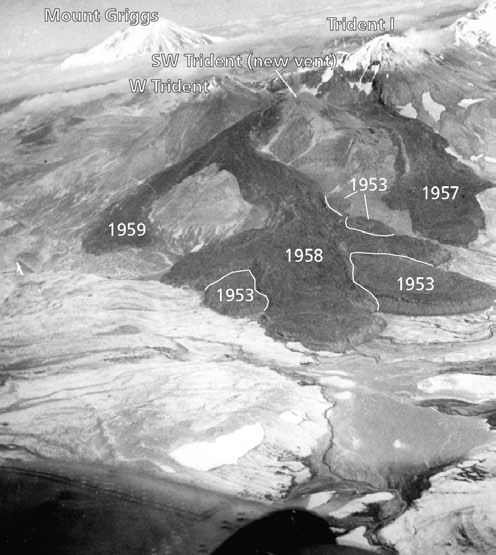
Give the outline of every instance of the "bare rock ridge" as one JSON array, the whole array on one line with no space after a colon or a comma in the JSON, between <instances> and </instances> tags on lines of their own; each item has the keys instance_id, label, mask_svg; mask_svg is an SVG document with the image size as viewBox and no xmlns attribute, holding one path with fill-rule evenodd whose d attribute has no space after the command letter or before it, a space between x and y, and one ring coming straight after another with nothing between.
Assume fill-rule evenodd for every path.
<instances>
[{"instance_id":1,"label":"bare rock ridge","mask_svg":"<svg viewBox=\"0 0 496 555\"><path fill-rule=\"evenodd\" d=\"M293 167L256 151L260 136L270 135L279 124L284 106L284 102L271 104L267 109L255 112L219 134L182 161L151 177L132 194L107 208L98 223L83 240L83 246L88 252L97 254L129 246L138 247L161 239L148 218L154 203L186 179L214 164L219 172L227 172L236 178L243 200L266 214L263 227L256 226L199 248L180 259L161 280L176 285L188 285L201 291L230 272L249 269L256 279L258 291L268 296L271 305L262 313L262 303L257 303L258 311L246 302L223 303L221 312L235 316L262 314L261 321L271 336L284 339L299 340L308 345L342 349L370 338L382 328L382 321L376 314L374 294L384 311L419 315L463 312L491 307L494 297L494 288L459 275L445 272L402 258L406 256L436 265L447 260L448 255L442 247L429 241L402 235L390 237L372 237L346 229L341 218L327 208L318 183ZM438 140L428 128L417 122L406 122L421 136L420 153L409 169L407 187L395 185L391 194L394 201L409 208L411 214L426 220L419 190L427 180L426 163L439 169L434 175L441 177L445 171L460 183L462 201L454 208L446 203L439 203L435 213L428 212L430 230L437 224L437 238L459 243L460 222L475 235L483 222L473 217L473 211L482 214L474 195L488 185L456 162L440 148L429 149ZM111 237L108 224L118 221L145 222L151 231L142 237ZM437 285L430 291L399 291L397 279L403 277L433 277ZM322 260L303 263L289 262L287 250L298 248L322 249ZM372 256L356 258L356 277L366 282L367 292L353 281L353 268L350 259L356 251L392 253L402 257ZM232 276L229 287L246 288L246 278L239 274L239 282ZM210 293L204 298L207 304L219 311L218 300ZM374 111L365 117L377 121L378 113ZM464 206L470 215L464 218Z\"/></svg>"}]
</instances>

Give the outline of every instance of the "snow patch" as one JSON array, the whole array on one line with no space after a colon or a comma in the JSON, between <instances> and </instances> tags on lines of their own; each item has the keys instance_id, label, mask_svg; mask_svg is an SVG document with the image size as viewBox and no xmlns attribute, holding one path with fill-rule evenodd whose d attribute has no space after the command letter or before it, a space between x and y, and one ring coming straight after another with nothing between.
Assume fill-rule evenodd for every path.
<instances>
[{"instance_id":1,"label":"snow patch","mask_svg":"<svg viewBox=\"0 0 496 555\"><path fill-rule=\"evenodd\" d=\"M190 252L196 252L200 250L205 244L205 242L203 241L193 247ZM174 235L175 237L175 234Z\"/></svg>"},{"instance_id":2,"label":"snow patch","mask_svg":"<svg viewBox=\"0 0 496 555\"><path fill-rule=\"evenodd\" d=\"M305 84L301 86L300 87L298 92L303 93L305 92L310 94L314 96L316 95L318 91L318 87L309 87Z\"/></svg>"},{"instance_id":3,"label":"snow patch","mask_svg":"<svg viewBox=\"0 0 496 555\"><path fill-rule=\"evenodd\" d=\"M496 376L472 374L455 373L440 375L425 379L417 384L417 388L421 391L436 398L457 399L472 403L480 403L496 399Z\"/></svg>"},{"instance_id":4,"label":"snow patch","mask_svg":"<svg viewBox=\"0 0 496 555\"><path fill-rule=\"evenodd\" d=\"M450 146L445 148L445 152L446 152L457 159L458 161L462 161L463 157L458 153Z\"/></svg>"},{"instance_id":5,"label":"snow patch","mask_svg":"<svg viewBox=\"0 0 496 555\"><path fill-rule=\"evenodd\" d=\"M397 449L405 449L407 448L407 444L398 439L396 439L393 443L393 447Z\"/></svg>"},{"instance_id":6,"label":"snow patch","mask_svg":"<svg viewBox=\"0 0 496 555\"><path fill-rule=\"evenodd\" d=\"M363 71L359 81L350 81L349 84L350 88L356 88L368 95L373 91L373 82L379 70L380 64L373 65L373 76L368 76L364 82L365 74L369 68L365 68Z\"/></svg>"},{"instance_id":7,"label":"snow patch","mask_svg":"<svg viewBox=\"0 0 496 555\"><path fill-rule=\"evenodd\" d=\"M294 424L299 424L304 420L304 416L301 412L297 411L288 411L281 413L279 416L280 419L286 422Z\"/></svg>"},{"instance_id":8,"label":"snow patch","mask_svg":"<svg viewBox=\"0 0 496 555\"><path fill-rule=\"evenodd\" d=\"M349 84L350 88L356 88L361 91L366 92L364 93L368 95L373 91L372 82L367 82L363 83L360 81L353 81L355 82L350 81Z\"/></svg>"},{"instance_id":9,"label":"snow patch","mask_svg":"<svg viewBox=\"0 0 496 555\"><path fill-rule=\"evenodd\" d=\"M353 393L350 391L341 391L343 392L336 393L332 396L337 400L351 400L353 397Z\"/></svg>"},{"instance_id":10,"label":"snow patch","mask_svg":"<svg viewBox=\"0 0 496 555\"><path fill-rule=\"evenodd\" d=\"M429 115L437 122L440 120L441 113L446 110L445 106L434 101L429 91L422 94L422 103L424 108Z\"/></svg>"},{"instance_id":11,"label":"snow patch","mask_svg":"<svg viewBox=\"0 0 496 555\"><path fill-rule=\"evenodd\" d=\"M302 353L307 353L311 352L308 348L304 347L300 342L286 342L286 347L290 350Z\"/></svg>"},{"instance_id":12,"label":"snow patch","mask_svg":"<svg viewBox=\"0 0 496 555\"><path fill-rule=\"evenodd\" d=\"M463 99L458 103L458 107L459 106L466 109L468 107L474 104L482 102L486 99L482 98L478 98L474 99L468 98L467 99Z\"/></svg>"},{"instance_id":13,"label":"snow patch","mask_svg":"<svg viewBox=\"0 0 496 555\"><path fill-rule=\"evenodd\" d=\"M360 526L343 535L338 537L336 541L338 545L349 546L355 547L358 545L363 546L367 548L367 552L371 552L371 546L367 539L366 535L367 529L365 526Z\"/></svg>"},{"instance_id":14,"label":"snow patch","mask_svg":"<svg viewBox=\"0 0 496 555\"><path fill-rule=\"evenodd\" d=\"M224 435L217 438L212 442L197 442L184 445L169 453L171 457L184 466L190 467L199 470L210 470L217 467L229 464L236 464L238 460L251 450L260 445L264 438L264 429L258 422L257 424L245 426L229 434Z\"/></svg>"},{"instance_id":15,"label":"snow patch","mask_svg":"<svg viewBox=\"0 0 496 555\"><path fill-rule=\"evenodd\" d=\"M334 73L334 69L332 67L328 67L324 72L321 79L322 83L325 83L329 81L332 77Z\"/></svg>"},{"instance_id":16,"label":"snow patch","mask_svg":"<svg viewBox=\"0 0 496 555\"><path fill-rule=\"evenodd\" d=\"M347 389L355 387L355 383L351 380L339 377L340 376L326 376L319 380L322 385L334 387L341 389Z\"/></svg>"},{"instance_id":17,"label":"snow patch","mask_svg":"<svg viewBox=\"0 0 496 555\"><path fill-rule=\"evenodd\" d=\"M325 492L320 492L314 493L309 496L306 509L311 510L324 504L328 502L333 496L335 492L329 492L323 491Z\"/></svg>"},{"instance_id":18,"label":"snow patch","mask_svg":"<svg viewBox=\"0 0 496 555\"><path fill-rule=\"evenodd\" d=\"M176 473L176 471L171 467L170 466L161 464L155 463L163 472L168 473Z\"/></svg>"},{"instance_id":19,"label":"snow patch","mask_svg":"<svg viewBox=\"0 0 496 555\"><path fill-rule=\"evenodd\" d=\"M413 118L413 119L417 118L417 111L413 106L411 102L403 106L399 106L397 107L399 114L405 117Z\"/></svg>"}]
</instances>

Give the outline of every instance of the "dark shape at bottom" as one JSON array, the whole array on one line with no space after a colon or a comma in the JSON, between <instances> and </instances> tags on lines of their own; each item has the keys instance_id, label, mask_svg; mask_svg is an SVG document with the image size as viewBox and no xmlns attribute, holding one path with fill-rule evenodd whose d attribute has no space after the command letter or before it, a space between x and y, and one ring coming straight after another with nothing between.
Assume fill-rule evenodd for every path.
<instances>
[{"instance_id":1,"label":"dark shape at bottom","mask_svg":"<svg viewBox=\"0 0 496 555\"><path fill-rule=\"evenodd\" d=\"M252 522L239 530L214 551L211 555L262 555L266 554L281 555L297 555L302 548L325 544L335 545L335 534L330 530L329 525L324 519L310 512L299 509L290 509L273 512L259 519Z\"/></svg>"},{"instance_id":2,"label":"dark shape at bottom","mask_svg":"<svg viewBox=\"0 0 496 555\"><path fill-rule=\"evenodd\" d=\"M370 551L355 547L336 545L336 536L329 527L328 522L314 513L300 509L287 509L274 512L252 522L239 530L211 554L214 555L339 555L357 555L370 553Z\"/></svg>"}]
</instances>

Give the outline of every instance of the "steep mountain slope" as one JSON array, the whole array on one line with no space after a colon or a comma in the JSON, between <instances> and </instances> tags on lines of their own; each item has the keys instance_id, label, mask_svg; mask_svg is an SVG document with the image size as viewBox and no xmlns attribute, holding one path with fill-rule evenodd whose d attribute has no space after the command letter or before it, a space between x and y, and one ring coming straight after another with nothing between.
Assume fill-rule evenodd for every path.
<instances>
[{"instance_id":1,"label":"steep mountain slope","mask_svg":"<svg viewBox=\"0 0 496 555\"><path fill-rule=\"evenodd\" d=\"M324 94L326 90L341 91L350 88L348 95L361 102L368 97L374 97L390 110L406 117L420 120L447 139L449 153L480 171L490 175L494 173L493 160L496 154L494 143L495 132L492 120L483 115L494 111L496 104L493 75L496 70L496 59L494 47L494 19L496 12L496 4L492 0L483 3L478 9L461 18L448 28L425 33L413 31L403 36L382 35L374 38L353 52L338 54L338 67L333 70L316 70L293 76L295 88L299 82L315 91L317 96Z\"/></svg>"},{"instance_id":2,"label":"steep mountain slope","mask_svg":"<svg viewBox=\"0 0 496 555\"><path fill-rule=\"evenodd\" d=\"M194 47L221 42L222 38L214 37L188 29L162 17L157 21L151 23L147 26L130 26L115 33L96 46L83 53L72 55L61 63L60 69L64 70L79 67L110 63L156 53L173 53L188 47Z\"/></svg>"}]
</instances>

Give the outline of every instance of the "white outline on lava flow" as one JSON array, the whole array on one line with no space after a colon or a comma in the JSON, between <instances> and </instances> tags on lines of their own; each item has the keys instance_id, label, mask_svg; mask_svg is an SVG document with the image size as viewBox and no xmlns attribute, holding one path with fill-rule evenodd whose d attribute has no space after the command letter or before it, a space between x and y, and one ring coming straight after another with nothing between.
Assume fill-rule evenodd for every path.
<instances>
[{"instance_id":1,"label":"white outline on lava flow","mask_svg":"<svg viewBox=\"0 0 496 555\"><path fill-rule=\"evenodd\" d=\"M368 235L378 237L390 237L395 236L395 233L387 234L378 234L361 230L357 228L352 227L348 225L348 221L349 217L347 216L346 216L344 224L346 228L350 230L359 232Z\"/></svg>"},{"instance_id":2,"label":"white outline on lava flow","mask_svg":"<svg viewBox=\"0 0 496 555\"><path fill-rule=\"evenodd\" d=\"M342 214L338 211L330 206L329 201L328 203L327 197L328 196L324 195L325 201L326 204L329 209L338 215L338 216L343 217L343 214Z\"/></svg>"},{"instance_id":3,"label":"white outline on lava flow","mask_svg":"<svg viewBox=\"0 0 496 555\"><path fill-rule=\"evenodd\" d=\"M354 284L369 294L374 299L378 312L380 309L380 303L376 296L369 290L358 282L355 280L355 266L352 260L352 256L356 254L367 255L389 256L405 258L434 268L433 264L410 257L406 255L402 255L382 252L374 252L354 251L349 254L349 261L352 268L351 276ZM345 218L344 224L347 229L359 232L367 235L379 237L390 237L396 234L377 234L350 227L348 224L348 215ZM342 214L333 208L332 208L327 199L327 195L324 195L326 206L332 211L342 217Z\"/></svg>"},{"instance_id":4,"label":"white outline on lava flow","mask_svg":"<svg viewBox=\"0 0 496 555\"><path fill-rule=\"evenodd\" d=\"M349 216L345 216L344 226L349 230L356 231L370 236L381 237L390 237L395 236L395 233L387 234L379 234L362 230L349 226L348 223ZM327 196L324 196L326 204L328 208L339 216L343 218L343 214L342 214L331 206L328 201Z\"/></svg>"},{"instance_id":5,"label":"white outline on lava flow","mask_svg":"<svg viewBox=\"0 0 496 555\"><path fill-rule=\"evenodd\" d=\"M205 292L210 286L214 285L230 275L243 272L249 272L254 282L254 291L266 298L267 303L264 309L264 311L266 311L270 303L269 298L268 296L261 292L257 290L257 285L255 276L253 274L250 269L243 269L241 270L232 271L213 282L206 286L204 290Z\"/></svg>"},{"instance_id":6,"label":"white outline on lava flow","mask_svg":"<svg viewBox=\"0 0 496 555\"><path fill-rule=\"evenodd\" d=\"M366 210L367 220L370 220L368 205L365 193L363 197L364 199L365 208Z\"/></svg>"},{"instance_id":7,"label":"white outline on lava flow","mask_svg":"<svg viewBox=\"0 0 496 555\"><path fill-rule=\"evenodd\" d=\"M351 193L350 193L343 198L346 199L347 199L352 196L358 193L359 191L357 190L355 191L354 191Z\"/></svg>"},{"instance_id":8,"label":"white outline on lava flow","mask_svg":"<svg viewBox=\"0 0 496 555\"><path fill-rule=\"evenodd\" d=\"M353 283L372 296L375 302L377 307L377 311L381 310L380 309L380 304L376 296L369 290L355 280L355 266L352 260L352 256L355 254L368 255L377 255L381 256L383 255L397 257L405 258L410 260L416 262L433 267L434 265L430 263L413 258L406 255L400 255L391 253L377 252L372 252L354 251L349 254L349 260L352 267L352 271L351 275Z\"/></svg>"}]
</instances>

